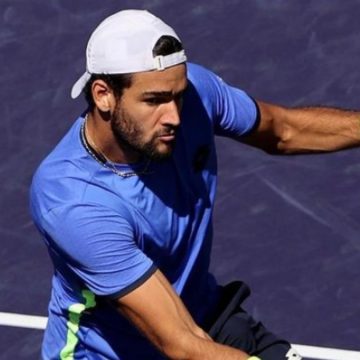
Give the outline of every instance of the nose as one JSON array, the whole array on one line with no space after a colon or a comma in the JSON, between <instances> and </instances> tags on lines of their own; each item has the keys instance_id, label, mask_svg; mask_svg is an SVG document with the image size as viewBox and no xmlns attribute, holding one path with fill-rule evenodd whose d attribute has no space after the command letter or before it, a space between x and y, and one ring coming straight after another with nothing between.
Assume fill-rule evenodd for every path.
<instances>
[{"instance_id":1,"label":"nose","mask_svg":"<svg viewBox=\"0 0 360 360\"><path fill-rule=\"evenodd\" d=\"M163 122L162 120L163 125L170 125L174 127L176 127L180 125L180 105L176 100L172 100L165 104L166 108L163 115Z\"/></svg>"}]
</instances>

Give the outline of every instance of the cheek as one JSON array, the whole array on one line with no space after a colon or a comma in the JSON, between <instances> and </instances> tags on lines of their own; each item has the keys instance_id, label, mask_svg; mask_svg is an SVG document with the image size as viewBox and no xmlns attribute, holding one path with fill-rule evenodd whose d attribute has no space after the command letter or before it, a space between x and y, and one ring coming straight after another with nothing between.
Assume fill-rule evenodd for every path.
<instances>
[{"instance_id":1,"label":"cheek","mask_svg":"<svg viewBox=\"0 0 360 360\"><path fill-rule=\"evenodd\" d=\"M146 106L142 106L137 109L136 119L137 121L138 126L145 132L147 137L152 137L154 132L156 132L158 127L161 120L162 114L159 108L160 107L151 107L147 105Z\"/></svg>"},{"instance_id":2,"label":"cheek","mask_svg":"<svg viewBox=\"0 0 360 360\"><path fill-rule=\"evenodd\" d=\"M158 129L161 118L164 115L161 106L150 106L147 103L134 101L132 102L127 101L121 105L126 104L126 107L123 107L123 110L126 115L127 119L132 123L132 127L147 141L153 138Z\"/></svg>"},{"instance_id":3,"label":"cheek","mask_svg":"<svg viewBox=\"0 0 360 360\"><path fill-rule=\"evenodd\" d=\"M142 138L144 142L149 142L153 141L156 137L157 132L159 131L159 118L153 112L149 111L144 111L137 114L136 118L132 118L134 126L138 135Z\"/></svg>"},{"instance_id":4,"label":"cheek","mask_svg":"<svg viewBox=\"0 0 360 360\"><path fill-rule=\"evenodd\" d=\"M146 103L142 101L138 101L128 105L127 108L130 114L131 113L132 117L136 119L140 122L145 123L149 122L151 119L155 117L157 112L158 112L158 108L154 106L150 106Z\"/></svg>"}]
</instances>

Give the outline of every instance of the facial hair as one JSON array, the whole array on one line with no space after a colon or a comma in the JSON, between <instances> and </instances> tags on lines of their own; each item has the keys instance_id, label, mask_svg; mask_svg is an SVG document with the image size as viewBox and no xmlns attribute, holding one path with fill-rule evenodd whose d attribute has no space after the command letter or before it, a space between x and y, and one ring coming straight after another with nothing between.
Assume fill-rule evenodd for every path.
<instances>
[{"instance_id":1,"label":"facial hair","mask_svg":"<svg viewBox=\"0 0 360 360\"><path fill-rule=\"evenodd\" d=\"M128 113L124 107L120 106L120 101L118 101L114 111L111 115L110 121L112 132L118 144L124 151L128 151L136 153L140 155L140 157L147 157L156 160L162 160L171 156L173 146L169 147L168 151L164 152L159 151L156 142L156 140L159 136L167 134L174 133L175 129L169 126L165 127L160 131L154 133L150 140L144 141L145 131L139 123Z\"/></svg>"}]
</instances>

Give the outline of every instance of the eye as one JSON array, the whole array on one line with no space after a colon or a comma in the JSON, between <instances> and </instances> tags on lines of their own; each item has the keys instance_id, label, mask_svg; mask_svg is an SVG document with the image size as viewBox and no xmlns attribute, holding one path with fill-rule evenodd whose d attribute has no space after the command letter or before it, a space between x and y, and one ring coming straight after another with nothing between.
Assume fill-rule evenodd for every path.
<instances>
[{"instance_id":1,"label":"eye","mask_svg":"<svg viewBox=\"0 0 360 360\"><path fill-rule=\"evenodd\" d=\"M166 102L163 98L153 97L155 98L148 98L144 100L147 104L154 105L158 105L163 103Z\"/></svg>"}]
</instances>

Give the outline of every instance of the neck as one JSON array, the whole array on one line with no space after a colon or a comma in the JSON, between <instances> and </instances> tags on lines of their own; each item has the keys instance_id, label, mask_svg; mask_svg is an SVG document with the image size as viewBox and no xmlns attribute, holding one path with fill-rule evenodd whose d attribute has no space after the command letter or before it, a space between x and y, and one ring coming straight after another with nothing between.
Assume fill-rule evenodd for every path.
<instances>
[{"instance_id":1,"label":"neck","mask_svg":"<svg viewBox=\"0 0 360 360\"><path fill-rule=\"evenodd\" d=\"M141 155L133 150L122 147L119 145L115 137L111 128L111 124L109 119L105 119L95 113L87 113L85 120L85 136L89 143L94 149L97 152L108 161L126 164L129 163L136 163L141 159Z\"/></svg>"}]
</instances>

